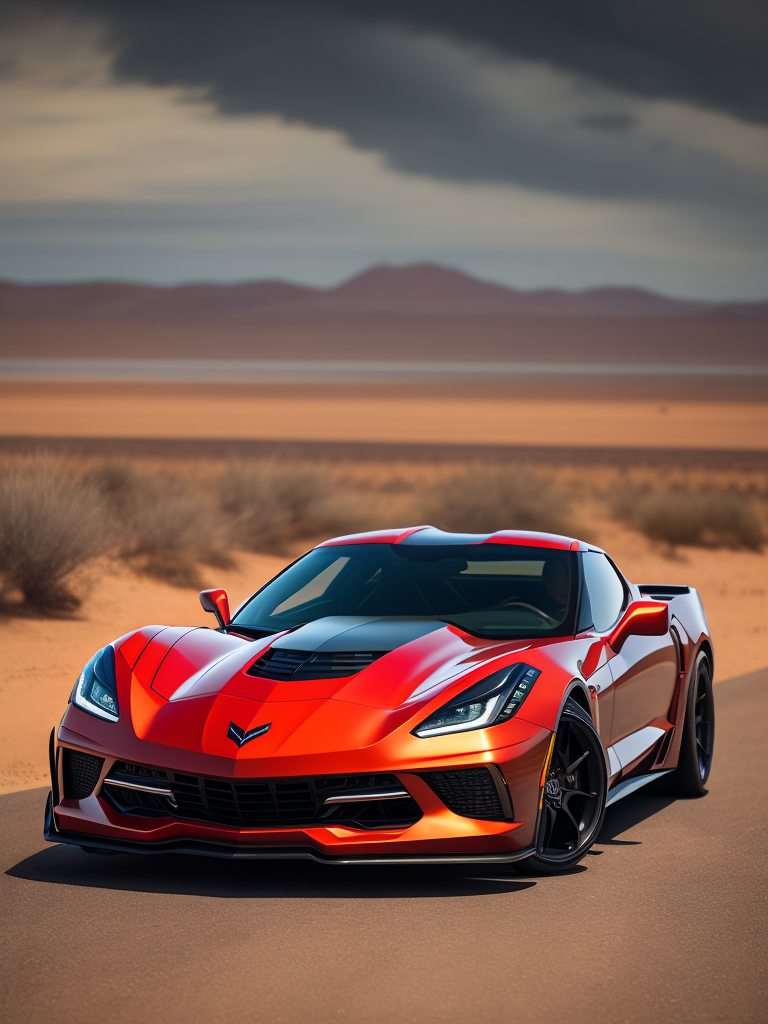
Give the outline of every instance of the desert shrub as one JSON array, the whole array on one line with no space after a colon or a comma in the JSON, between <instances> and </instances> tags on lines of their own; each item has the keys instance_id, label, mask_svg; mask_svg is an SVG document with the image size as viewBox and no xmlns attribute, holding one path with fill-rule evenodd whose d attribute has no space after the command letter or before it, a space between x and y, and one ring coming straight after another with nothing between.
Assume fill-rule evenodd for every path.
<instances>
[{"instance_id":1,"label":"desert shrub","mask_svg":"<svg viewBox=\"0 0 768 1024\"><path fill-rule=\"evenodd\" d=\"M227 550L226 537L214 503L200 492L196 493L168 491L160 487L152 494L147 494L148 500L143 500L127 525L127 536L121 547L121 555L142 572L179 586L200 586L199 564L203 563L222 568L231 566L233 561Z\"/></svg>"},{"instance_id":2,"label":"desert shrub","mask_svg":"<svg viewBox=\"0 0 768 1024\"><path fill-rule=\"evenodd\" d=\"M503 469L489 468L475 468L437 483L432 489L417 500L413 517L447 531L475 533L487 533L508 529L516 529L571 534L575 532L566 495L554 484L539 473L526 468L511 467Z\"/></svg>"},{"instance_id":3,"label":"desert shrub","mask_svg":"<svg viewBox=\"0 0 768 1024\"><path fill-rule=\"evenodd\" d=\"M89 471L88 482L97 488L108 510L114 545L119 555L137 570L181 586L199 585L199 565L231 566L231 549L284 552L297 539L356 528L357 521L349 495L341 496L324 475L314 470L266 464L233 464L215 477L197 477L191 473L141 472L127 461L108 461Z\"/></svg>"},{"instance_id":4,"label":"desert shrub","mask_svg":"<svg viewBox=\"0 0 768 1024\"><path fill-rule=\"evenodd\" d=\"M108 460L90 469L85 475L85 481L96 487L102 496L114 523L128 523L134 515L141 499L142 493L146 491L146 475L139 472L130 462L123 460Z\"/></svg>"},{"instance_id":5,"label":"desert shrub","mask_svg":"<svg viewBox=\"0 0 768 1024\"><path fill-rule=\"evenodd\" d=\"M229 521L232 540L235 546L249 550L285 552L291 542L324 534L342 533L358 528L363 520L349 494L333 486L326 475L311 469L252 464L229 466L215 482L222 512Z\"/></svg>"},{"instance_id":6,"label":"desert shrub","mask_svg":"<svg viewBox=\"0 0 768 1024\"><path fill-rule=\"evenodd\" d=\"M759 550L763 541L763 529L754 501L750 495L737 488L710 485L697 488L673 487L638 489L626 488L613 499L612 508L613 516L628 523L651 539L674 546L685 545L738 548Z\"/></svg>"},{"instance_id":7,"label":"desert shrub","mask_svg":"<svg viewBox=\"0 0 768 1024\"><path fill-rule=\"evenodd\" d=\"M79 606L80 600L71 588L71 574L88 560L102 552L107 542L103 501L97 488L60 462L50 457L41 456L28 462L3 467L0 471L0 579L3 593L20 592L28 605L47 610L70 610Z\"/></svg>"},{"instance_id":8,"label":"desert shrub","mask_svg":"<svg viewBox=\"0 0 768 1024\"><path fill-rule=\"evenodd\" d=\"M200 581L199 563L225 568L232 565L226 524L222 520L212 489L194 478L164 472L141 473L128 462L107 462L92 471L89 478L98 488L109 511L112 534L118 554L136 570L179 586L200 586Z\"/></svg>"}]
</instances>

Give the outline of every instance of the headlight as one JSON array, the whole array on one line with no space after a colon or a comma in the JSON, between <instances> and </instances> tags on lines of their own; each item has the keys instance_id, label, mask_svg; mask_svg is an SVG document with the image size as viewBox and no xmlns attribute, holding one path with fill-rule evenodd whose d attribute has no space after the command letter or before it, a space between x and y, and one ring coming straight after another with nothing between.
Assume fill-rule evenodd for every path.
<instances>
[{"instance_id":1,"label":"headlight","mask_svg":"<svg viewBox=\"0 0 768 1024\"><path fill-rule=\"evenodd\" d=\"M110 645L97 652L85 666L74 688L71 699L76 706L89 713L112 722L118 721L119 715L116 681L114 648Z\"/></svg>"},{"instance_id":2,"label":"headlight","mask_svg":"<svg viewBox=\"0 0 768 1024\"><path fill-rule=\"evenodd\" d=\"M413 730L413 735L424 737L484 728L506 721L515 714L527 696L541 671L528 665L518 663L498 671L475 684L438 710Z\"/></svg>"}]
</instances>

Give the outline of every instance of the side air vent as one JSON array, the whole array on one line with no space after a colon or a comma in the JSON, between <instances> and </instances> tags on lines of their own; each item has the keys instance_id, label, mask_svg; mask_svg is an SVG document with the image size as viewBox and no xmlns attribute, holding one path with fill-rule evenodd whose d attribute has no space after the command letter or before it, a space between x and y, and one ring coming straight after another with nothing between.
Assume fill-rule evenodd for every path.
<instances>
[{"instance_id":1,"label":"side air vent","mask_svg":"<svg viewBox=\"0 0 768 1024\"><path fill-rule=\"evenodd\" d=\"M91 795L98 781L104 762L103 758L67 748L63 748L63 777L64 799L82 799Z\"/></svg>"},{"instance_id":2,"label":"side air vent","mask_svg":"<svg viewBox=\"0 0 768 1024\"><path fill-rule=\"evenodd\" d=\"M638 589L643 596L656 600L671 600L677 596L685 595L690 593L690 587L686 586L672 585L640 585Z\"/></svg>"},{"instance_id":3,"label":"side air vent","mask_svg":"<svg viewBox=\"0 0 768 1024\"><path fill-rule=\"evenodd\" d=\"M482 820L505 820L506 818L494 779L489 769L485 767L429 772L421 776L450 810L459 815Z\"/></svg>"},{"instance_id":4,"label":"side air vent","mask_svg":"<svg viewBox=\"0 0 768 1024\"><path fill-rule=\"evenodd\" d=\"M247 674L263 678L281 681L291 680L296 681L335 678L350 676L369 666L386 652L311 652L292 650L281 648L271 648L247 670Z\"/></svg>"},{"instance_id":5,"label":"side air vent","mask_svg":"<svg viewBox=\"0 0 768 1024\"><path fill-rule=\"evenodd\" d=\"M669 729L663 738L654 762L655 766L662 764L666 757L670 746L674 731L674 729Z\"/></svg>"}]
</instances>

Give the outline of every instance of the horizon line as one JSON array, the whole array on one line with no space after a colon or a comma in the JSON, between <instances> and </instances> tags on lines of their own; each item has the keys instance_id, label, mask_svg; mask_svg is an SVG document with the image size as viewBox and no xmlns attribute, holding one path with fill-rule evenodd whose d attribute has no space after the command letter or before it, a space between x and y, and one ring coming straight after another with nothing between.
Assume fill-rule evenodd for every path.
<instances>
[{"instance_id":1,"label":"horizon line","mask_svg":"<svg viewBox=\"0 0 768 1024\"><path fill-rule=\"evenodd\" d=\"M597 377L744 378L768 376L768 364L719 364L555 363L370 360L265 360L261 359L85 358L36 358L0 357L0 381L30 381L175 382L184 383L205 381L210 383L249 382L393 381L407 379L449 379L457 377L520 376L593 376Z\"/></svg>"}]
</instances>

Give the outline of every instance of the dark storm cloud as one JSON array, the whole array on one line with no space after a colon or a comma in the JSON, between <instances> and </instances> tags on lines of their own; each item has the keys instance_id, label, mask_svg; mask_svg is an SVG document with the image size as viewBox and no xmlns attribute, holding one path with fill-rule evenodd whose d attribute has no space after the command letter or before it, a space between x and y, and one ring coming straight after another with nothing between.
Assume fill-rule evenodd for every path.
<instances>
[{"instance_id":1,"label":"dark storm cloud","mask_svg":"<svg viewBox=\"0 0 768 1024\"><path fill-rule=\"evenodd\" d=\"M768 6L764 2L685 0L630 5L608 0L542 0L535 4L407 0L269 0L200 2L168 0L62 0L39 9L91 14L105 21L118 79L202 89L225 115L275 114L288 120L341 131L357 147L380 151L399 170L452 180L511 183L575 195L616 198L651 198L713 203L723 196L743 207L766 199L762 176L713 153L703 153L639 130L626 97L677 99L758 122L768 122L768 94L765 69ZM535 61L580 76L581 102L553 117L533 88L525 111L506 102L503 79L495 97L478 75L515 60ZM433 40L451 41L460 47L440 48ZM30 12L32 0L16 8ZM517 88L510 77L506 93Z\"/></svg>"},{"instance_id":2,"label":"dark storm cloud","mask_svg":"<svg viewBox=\"0 0 768 1024\"><path fill-rule=\"evenodd\" d=\"M675 98L763 123L768 122L768 4L760 0L648 0L633 5L612 0L544 0L522 3L518 0L338 0L170 0L50 0L47 9L86 10L110 21L120 46L122 66L153 78L167 61L184 73L184 80L199 83L204 74L182 58L206 56L198 51L201 43L219 57L218 72L227 71L227 49L257 44L259 35L267 36L278 19L287 31L311 46L318 26L332 23L334 13L350 24L394 24L481 45L507 55L543 61L639 96ZM260 106L259 98L246 79L234 80L224 73L204 82L219 88L222 102ZM12 0L5 8L30 9L35 0ZM210 59L204 61L205 72L212 70Z\"/></svg>"},{"instance_id":3,"label":"dark storm cloud","mask_svg":"<svg viewBox=\"0 0 768 1024\"><path fill-rule=\"evenodd\" d=\"M509 55L543 61L643 97L679 99L764 123L768 118L768 5L762 0L649 0L639 3L622 3L615 0L540 0L528 3L451 0L333 0L333 7L364 19L398 19L409 25L446 32L459 39L477 42Z\"/></svg>"}]
</instances>

